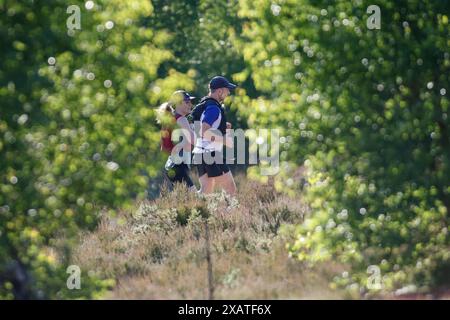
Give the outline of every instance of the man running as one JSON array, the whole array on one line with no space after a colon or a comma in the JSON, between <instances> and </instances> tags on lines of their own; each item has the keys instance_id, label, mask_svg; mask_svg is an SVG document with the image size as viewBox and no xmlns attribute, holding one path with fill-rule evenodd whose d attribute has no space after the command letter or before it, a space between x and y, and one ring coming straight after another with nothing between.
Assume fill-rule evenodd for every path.
<instances>
[{"instance_id":1,"label":"man running","mask_svg":"<svg viewBox=\"0 0 450 320\"><path fill-rule=\"evenodd\" d=\"M220 76L216 76L209 82L209 94L201 100L192 113L193 120L200 123L199 133L193 153L194 155L193 159L198 171L199 179L201 187L200 192L207 194L212 193L215 187L220 187L233 197L236 193L236 186L231 172L225 161L223 153L224 146L232 148L233 144L233 138L231 134L231 124L227 122L224 108L222 104L226 97L230 94L230 90L236 89L236 85L231 83L224 77Z\"/></svg>"}]
</instances>

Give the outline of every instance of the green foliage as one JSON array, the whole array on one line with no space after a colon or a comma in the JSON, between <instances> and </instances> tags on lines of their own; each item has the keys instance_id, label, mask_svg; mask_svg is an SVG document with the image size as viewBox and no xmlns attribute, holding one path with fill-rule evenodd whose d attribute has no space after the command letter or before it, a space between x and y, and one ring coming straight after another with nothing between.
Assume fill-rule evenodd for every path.
<instances>
[{"instance_id":1,"label":"green foliage","mask_svg":"<svg viewBox=\"0 0 450 320\"><path fill-rule=\"evenodd\" d=\"M173 59L173 54L165 47L169 38L167 34L144 27L144 20L154 13L150 1L115 1L96 1L92 9L85 8L85 1L54 1L50 4L29 1L21 3L5 1L0 2L2 44L0 82L1 115L0 120L1 183L0 204L0 273L7 274L11 261L19 261L30 274L30 284L21 297L92 297L92 293L103 288L97 280L83 282L84 290L66 290L66 269L70 261L70 253L61 257L50 253L56 238L70 239L82 228L92 229L97 224L97 213L105 206L112 208L127 207L135 198L143 200L150 178L155 177L161 164L161 158L157 157L160 137L152 107L169 97L174 88L181 86L189 90L193 88L193 81L186 75L173 70L158 75L158 69L163 62ZM81 8L81 30L68 31L66 24L68 6L75 4ZM1 279L0 295L4 297L16 296L18 285L12 285L8 279Z\"/></svg>"},{"instance_id":2,"label":"green foliage","mask_svg":"<svg viewBox=\"0 0 450 320\"><path fill-rule=\"evenodd\" d=\"M98 225L98 213L105 209L111 214L147 196L146 189L155 182L163 161L159 151L160 127L154 107L167 100L174 90L185 89L199 97L205 94L209 77L218 74L228 76L240 84L231 103L230 121L238 128L238 121L252 128L280 128L282 135L282 171L273 181L277 188L297 197L301 190L312 211L307 220L297 227L298 240L289 247L291 255L307 261L338 260L351 268L335 282L362 293L375 290L367 288L374 265L380 269L383 289L390 290L411 284L424 289L446 283L450 263L448 226L450 206L450 133L448 92L450 69L448 1L377 1L381 11L381 30L368 30L366 26L368 1L250 0L221 1L97 0L91 9L84 1L24 1L0 0L2 50L0 56L0 298L96 298L113 284L90 270L83 270L82 290L66 290L67 266L71 264L71 251L81 230L94 230ZM263 231L277 233L282 221L289 221L289 209L275 200L280 194L259 189L254 208L265 222ZM162 229L193 225L198 217L207 217L218 208L199 206L194 203L185 203L174 211L169 208L158 213L155 226ZM81 9L81 30L67 31L68 5L78 5ZM161 261L165 256L165 246L149 248L152 261ZM145 232L151 223L149 219L134 231ZM242 237L238 242L240 247L248 249L248 238ZM248 178L256 177L256 168L249 168ZM131 263L123 267L128 271L139 269ZM223 230L231 224L223 221Z\"/></svg>"},{"instance_id":3,"label":"green foliage","mask_svg":"<svg viewBox=\"0 0 450 320\"><path fill-rule=\"evenodd\" d=\"M366 268L372 265L380 267L382 288L388 291L411 283L424 288L443 284L438 269L447 269L450 262L450 239L448 231L450 204L450 125L448 117L448 101L450 57L449 52L448 2L434 1L377 1L381 11L381 30L369 30L366 26L368 1L243 1L239 15L250 20L244 26L244 37L240 43L245 59L252 67L251 73L257 88L266 95L251 101L243 95L240 99L251 104L252 108L245 107L250 127L280 127L286 142L280 157L286 162L277 184L287 190L298 190L301 186L292 179L292 168L302 165L306 171L306 196L313 211L306 222L298 227L298 239L289 250L300 259L312 261L336 259L352 266L342 283L362 293L369 291L367 281L372 279Z\"/></svg>"},{"instance_id":4,"label":"green foliage","mask_svg":"<svg viewBox=\"0 0 450 320\"><path fill-rule=\"evenodd\" d=\"M235 46L235 41L241 36L244 19L238 15L239 5L239 0L224 1L204 0L187 1L179 0L167 1L161 0L152 1L156 14L148 18L147 24L155 30L162 30L171 36L167 46L174 54L174 61L163 62L160 71L168 70L176 66L176 69L193 77L197 84L193 96L201 97L207 94L208 90L207 86L212 76L223 75L238 82L240 87L245 88L248 95L253 96L258 95L249 72L248 63L244 60L243 55L239 48ZM226 106L231 108L227 115L227 119L234 124L234 127L246 127L245 118L237 112L237 104L233 102L233 96L226 101Z\"/></svg>"}]
</instances>

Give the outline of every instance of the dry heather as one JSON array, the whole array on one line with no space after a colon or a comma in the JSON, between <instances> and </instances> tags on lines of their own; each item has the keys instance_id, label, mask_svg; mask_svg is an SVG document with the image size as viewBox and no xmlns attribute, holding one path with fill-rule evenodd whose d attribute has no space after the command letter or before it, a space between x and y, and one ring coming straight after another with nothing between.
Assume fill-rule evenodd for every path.
<instances>
[{"instance_id":1,"label":"dry heather","mask_svg":"<svg viewBox=\"0 0 450 320\"><path fill-rule=\"evenodd\" d=\"M307 208L298 200L279 194L270 186L240 179L237 201L220 194L203 199L179 185L173 192L163 191L159 199L138 203L134 212L124 212L114 218L104 216L96 232L84 235L74 253L74 262L92 273L116 280L116 287L105 297L115 299L208 299L208 278L206 256L205 225L208 220L214 291L214 299L319 299L342 298L342 293L330 290L327 283L332 267L311 269L289 257L285 245L292 237L292 226L301 223Z\"/></svg>"}]
</instances>

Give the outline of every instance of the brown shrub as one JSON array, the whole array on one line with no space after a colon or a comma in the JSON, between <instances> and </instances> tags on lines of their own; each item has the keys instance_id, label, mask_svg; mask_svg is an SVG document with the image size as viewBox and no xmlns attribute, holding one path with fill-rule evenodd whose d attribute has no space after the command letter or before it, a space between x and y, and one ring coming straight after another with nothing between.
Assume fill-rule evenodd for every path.
<instances>
[{"instance_id":1,"label":"brown shrub","mask_svg":"<svg viewBox=\"0 0 450 320\"><path fill-rule=\"evenodd\" d=\"M328 280L321 270L313 270L289 257L285 245L292 234L280 232L280 226L300 224L307 209L299 199L292 199L277 193L272 186L237 178L239 193L235 200L221 193L208 197L201 197L180 185L170 192L165 189L157 200L140 202L132 212L122 212L115 218L104 215L100 224L95 232L83 235L80 245L76 248L74 263L101 276L116 279L117 285L107 298L124 299L204 299L208 297L208 285L205 252L205 218L209 223L215 293L216 299L336 298L341 295L328 289Z\"/></svg>"}]
</instances>

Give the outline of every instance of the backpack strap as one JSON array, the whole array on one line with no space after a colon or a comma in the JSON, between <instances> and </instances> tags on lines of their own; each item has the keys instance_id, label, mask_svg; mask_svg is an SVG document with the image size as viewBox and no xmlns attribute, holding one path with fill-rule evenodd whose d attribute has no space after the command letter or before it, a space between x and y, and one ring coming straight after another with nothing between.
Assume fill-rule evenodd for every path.
<instances>
[{"instance_id":1,"label":"backpack strap","mask_svg":"<svg viewBox=\"0 0 450 320\"><path fill-rule=\"evenodd\" d=\"M214 104L220 109L221 115L221 122L218 129L223 134L227 133L226 132L226 118L225 113L223 108L219 102L213 98L207 96L203 98L202 98L199 104L197 104L191 113L191 118L193 122L200 121L202 115L206 108L209 103L207 102L211 102Z\"/></svg>"},{"instance_id":2,"label":"backpack strap","mask_svg":"<svg viewBox=\"0 0 450 320\"><path fill-rule=\"evenodd\" d=\"M207 97L203 97L200 102L196 105L191 113L192 122L193 121L200 121L201 116L204 111L205 111L206 107L208 104L208 102L211 102L215 104L219 107L221 107L218 101L210 97L206 96Z\"/></svg>"}]
</instances>

